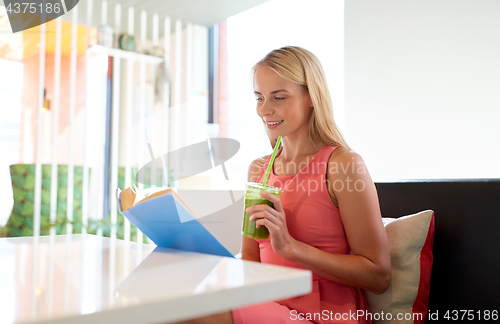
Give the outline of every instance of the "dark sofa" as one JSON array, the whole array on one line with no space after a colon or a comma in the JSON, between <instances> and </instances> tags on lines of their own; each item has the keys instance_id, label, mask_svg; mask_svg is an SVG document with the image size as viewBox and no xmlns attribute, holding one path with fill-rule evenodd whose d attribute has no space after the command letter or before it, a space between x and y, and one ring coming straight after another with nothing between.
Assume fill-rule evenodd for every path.
<instances>
[{"instance_id":1,"label":"dark sofa","mask_svg":"<svg viewBox=\"0 0 500 324\"><path fill-rule=\"evenodd\" d=\"M471 310L475 311L500 310L500 179L471 179L469 180L419 180L376 183L383 217L398 217L429 209L435 211L435 231L433 251L434 261L432 272L429 302L429 312L438 312L441 319L447 310Z\"/></svg>"}]
</instances>

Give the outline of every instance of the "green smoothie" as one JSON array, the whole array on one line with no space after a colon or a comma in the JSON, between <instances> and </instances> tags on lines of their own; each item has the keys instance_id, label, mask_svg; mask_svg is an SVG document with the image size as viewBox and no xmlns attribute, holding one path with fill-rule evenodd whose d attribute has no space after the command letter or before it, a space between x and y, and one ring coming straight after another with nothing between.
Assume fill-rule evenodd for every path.
<instances>
[{"instance_id":1,"label":"green smoothie","mask_svg":"<svg viewBox=\"0 0 500 324\"><path fill-rule=\"evenodd\" d=\"M245 199L243 220L242 233L244 236L255 239L268 239L269 235L269 231L265 226L261 226L258 228L256 228L256 220L252 221L248 221L252 214L246 213L246 209L251 206L255 205L264 204L274 207L273 203L268 200L261 197L260 193L264 191L272 194L276 196L280 197L281 193L281 189L276 187L266 186L262 186L262 184L254 183L247 183L245 194Z\"/></svg>"}]
</instances>

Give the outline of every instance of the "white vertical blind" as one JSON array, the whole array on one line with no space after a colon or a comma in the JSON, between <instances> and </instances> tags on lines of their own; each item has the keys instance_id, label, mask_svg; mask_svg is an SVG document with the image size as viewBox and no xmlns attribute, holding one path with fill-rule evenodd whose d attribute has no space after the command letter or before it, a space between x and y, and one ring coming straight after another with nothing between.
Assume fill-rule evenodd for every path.
<instances>
[{"instance_id":1,"label":"white vertical blind","mask_svg":"<svg viewBox=\"0 0 500 324\"><path fill-rule=\"evenodd\" d=\"M111 155L111 182L109 196L110 205L111 231L111 238L116 238L117 232L116 226L117 224L117 207L115 195L115 191L118 186L118 169L119 137L120 105L121 91L120 93L121 81L121 62L119 57L113 57L113 68L112 109L112 132ZM115 4L115 31L119 34L121 23L121 4Z\"/></svg>"},{"instance_id":2,"label":"white vertical blind","mask_svg":"<svg viewBox=\"0 0 500 324\"><path fill-rule=\"evenodd\" d=\"M180 135L189 128L188 117L181 107L187 97L193 80L193 25L188 23L184 34L181 20L175 20L175 42L171 44L171 22L169 17L160 18L157 13L152 13L150 22L152 47L158 47L160 42L160 24L164 22L163 31L165 55L163 60L156 60L146 56L120 50L102 48L102 55L108 55L113 57L111 159L111 167L110 192L104 193L101 182L95 189L96 201L89 201L93 198L90 194L93 183L89 176L102 172L102 166L93 167L88 155L92 155L93 137L95 130L92 113L91 100L95 95L89 80L92 75L89 71L95 51L91 50L85 52L85 63L83 125L83 148L82 233L86 232L90 218L98 219L102 218L102 198L106 193L110 198L111 237L116 237L117 211L115 192L118 182L120 144L125 151L125 187L132 186L132 166L140 168L149 161L150 157L163 155L171 149L182 147L184 137L171 135ZM74 7L72 12L69 78L69 112L67 157L68 165L67 200L67 232L72 233L74 194L74 178L76 134L78 127L77 105L78 23L78 7ZM59 113L62 106L61 80L62 45L62 18L56 18L56 25L54 63L54 90L51 111L52 115L51 176L50 220L53 224L57 218L58 167L59 125ZM43 129L45 74L46 27L42 24L39 45L38 119L36 151L34 210L34 236L40 236L41 213ZM177 109L170 109L170 84L165 82L164 86L163 103L158 105L156 100L148 100L151 79L150 68L161 62L173 72L174 80L168 80L173 86L173 106ZM147 48L148 31L147 12L143 10L140 13L140 23L137 52L143 54ZM155 105L155 109L162 109L161 119L168 128L148 127L145 119L151 101ZM86 10L87 38L87 47L91 48L91 28L94 12L94 0L87 0ZM107 25L112 18L108 18L108 0L96 2L96 11L100 11L100 24ZM117 3L114 7L114 29L118 36L122 30L122 5ZM134 124L140 123L138 135L125 130L125 146L120 136L120 114L124 114L124 126L130 129L134 128ZM134 8L130 6L127 10L127 32L134 36ZM124 240L130 240L130 223L125 219ZM156 168L152 168L150 175L150 186L156 186ZM168 166L164 170L164 184L168 184ZM137 241L143 242L143 234L138 230ZM97 206L95 213L89 214L91 204ZM144 188L144 179L139 180L139 190ZM51 226L51 233L55 235L55 228ZM122 89L121 80L125 76ZM148 142L151 146L151 152L147 146ZM133 114L136 107L138 114ZM170 123L175 128L171 131ZM179 169L179 164L173 168ZM102 234L99 228L98 235ZM137 158L134 162L134 154Z\"/></svg>"},{"instance_id":3,"label":"white vertical blind","mask_svg":"<svg viewBox=\"0 0 500 324\"><path fill-rule=\"evenodd\" d=\"M148 144L150 152L150 158L152 162L158 154L154 152L153 144L157 141L158 137L157 138L158 127L155 126L150 129L145 130L149 133ZM153 46L155 49L158 45L159 29L159 19L158 14L154 13L152 21L152 38ZM156 187L157 171L157 167L156 163L151 163L150 176L150 183L151 187ZM148 238L148 241L150 245L154 244L152 240ZM153 103L156 103L156 98L153 98ZM148 35L144 35L146 39ZM147 71L143 71L144 75ZM156 148L159 146L155 146Z\"/></svg>"},{"instance_id":4,"label":"white vertical blind","mask_svg":"<svg viewBox=\"0 0 500 324\"><path fill-rule=\"evenodd\" d=\"M122 10L121 5L122 4L118 3L116 4L115 5L115 29L114 31L116 35L119 35L121 32L121 12Z\"/></svg>"},{"instance_id":5,"label":"white vertical blind","mask_svg":"<svg viewBox=\"0 0 500 324\"><path fill-rule=\"evenodd\" d=\"M101 23L102 25L106 25L107 23L107 13L108 5L106 0L105 0L101 2Z\"/></svg>"},{"instance_id":6,"label":"white vertical blind","mask_svg":"<svg viewBox=\"0 0 500 324\"><path fill-rule=\"evenodd\" d=\"M152 38L153 44L154 46L158 46L159 30L159 17L157 13L156 12L153 16L152 25L153 23L152 30Z\"/></svg>"},{"instance_id":7,"label":"white vertical blind","mask_svg":"<svg viewBox=\"0 0 500 324\"><path fill-rule=\"evenodd\" d=\"M154 48L158 47L159 29L159 19L158 14L154 13L152 21L152 42ZM153 146L154 142L158 141L157 134L158 130L157 127L153 127L149 136L149 145L151 160L159 154L154 152L154 148L156 148L159 146ZM151 182L150 180L151 187L156 187L157 169L156 164L152 164L151 171ZM156 102L156 98L153 98L153 102Z\"/></svg>"},{"instance_id":8,"label":"white vertical blind","mask_svg":"<svg viewBox=\"0 0 500 324\"><path fill-rule=\"evenodd\" d=\"M166 131L163 132L164 138L164 151L165 153L169 152L169 147L170 137L169 135L171 131L170 122L170 81L164 85L163 119L164 123L163 124L168 126ZM171 21L169 17L164 18L164 45L165 55L164 57L165 61L164 63L165 67L170 67L170 49ZM169 178L169 161L163 161L164 171L163 183L164 187L169 185L168 176Z\"/></svg>"},{"instance_id":9,"label":"white vertical blind","mask_svg":"<svg viewBox=\"0 0 500 324\"><path fill-rule=\"evenodd\" d=\"M129 7L128 10L128 26L127 30L128 34L133 35L134 33L134 9L133 7Z\"/></svg>"},{"instance_id":10,"label":"white vertical blind","mask_svg":"<svg viewBox=\"0 0 500 324\"><path fill-rule=\"evenodd\" d=\"M55 224L57 213L58 166L58 136L59 120L60 98L60 88L61 66L61 38L62 30L61 32L62 21L60 16L56 20L56 37L55 42L54 65L54 93L52 110L52 153L51 176L50 219L51 225ZM55 232L55 227L51 226L50 230L51 233Z\"/></svg>"},{"instance_id":11,"label":"white vertical blind","mask_svg":"<svg viewBox=\"0 0 500 324\"><path fill-rule=\"evenodd\" d=\"M149 125L147 130L148 136L148 145L150 153L150 156L151 162L157 154L156 154L153 149L158 147L153 145L157 142L157 132L158 130L156 126L150 128ZM158 15L154 13L152 21L152 40L153 46L155 49L158 45L159 19ZM156 178L157 168L156 164L152 163L150 171L150 183L151 187L156 187ZM153 103L154 103L156 98L153 98Z\"/></svg>"},{"instance_id":12,"label":"white vertical blind","mask_svg":"<svg viewBox=\"0 0 500 324\"><path fill-rule=\"evenodd\" d=\"M72 274L71 267L70 256L73 252L71 248L72 237L68 235L67 237L66 235L65 264L65 269L64 273L65 275L65 280L64 286L65 290L64 299L64 310L65 314L67 314L69 310L70 298L70 291L72 287L70 279L71 272Z\"/></svg>"},{"instance_id":13,"label":"white vertical blind","mask_svg":"<svg viewBox=\"0 0 500 324\"><path fill-rule=\"evenodd\" d=\"M110 241L109 254L109 266L108 279L108 305L113 306L116 300L114 292L116 288L116 240L114 239Z\"/></svg>"},{"instance_id":14,"label":"white vertical blind","mask_svg":"<svg viewBox=\"0 0 500 324\"><path fill-rule=\"evenodd\" d=\"M184 99L185 101L185 107L181 110L183 114L181 118L182 124L182 129L186 130L190 129L188 122L193 119L190 118L190 113L192 113L193 107L192 103L189 99L190 95L190 91L192 87L192 83L193 75L192 77L193 57L193 27L191 23L187 23L186 28L185 38L186 50L186 58L184 64L185 68L186 69L182 71L185 73L185 84L182 85L186 94ZM185 141L181 144L184 145L192 143L189 137L190 132L184 132Z\"/></svg>"},{"instance_id":15,"label":"white vertical blind","mask_svg":"<svg viewBox=\"0 0 500 324\"><path fill-rule=\"evenodd\" d=\"M54 275L53 271L54 267L54 247L56 230L54 225L57 217L57 190L58 168L57 154L59 126L59 113L61 94L60 88L61 84L61 17L57 17L56 20L56 40L54 56L54 96L53 101L54 105L51 107L52 115L52 160L50 182L50 241L49 264L49 289L48 293L49 297L48 307L49 309L48 314L52 315L52 308L54 297L53 291L54 281Z\"/></svg>"},{"instance_id":16,"label":"white vertical blind","mask_svg":"<svg viewBox=\"0 0 500 324\"><path fill-rule=\"evenodd\" d=\"M126 87L127 91L126 116L126 128L125 163L125 188L131 187L132 167L132 152L134 147L134 139L133 135L131 131L133 123L133 61L129 59L127 62L127 72ZM124 223L124 240L129 241L130 239L130 234L131 226L129 220L125 218Z\"/></svg>"},{"instance_id":17,"label":"white vertical blind","mask_svg":"<svg viewBox=\"0 0 500 324\"><path fill-rule=\"evenodd\" d=\"M171 143L170 147L172 151L181 147L181 117L180 113L182 100L181 96L182 92L182 56L181 58L182 50L182 24L180 20L176 20L175 25L175 34L174 53L175 51L174 60L174 68L173 97L174 103L172 108L172 112L170 126L172 129L172 134L175 134L171 138ZM172 167L176 171L180 169L180 163L179 159L175 159L172 163ZM174 181L173 185L175 189L177 189L179 181Z\"/></svg>"},{"instance_id":18,"label":"white vertical blind","mask_svg":"<svg viewBox=\"0 0 500 324\"><path fill-rule=\"evenodd\" d=\"M75 127L74 123L76 106L76 94L77 60L77 29L78 23L77 19L78 15L78 6L74 6L72 14L71 37L70 70L70 84L69 129L68 163L67 195L67 214L66 216L68 221L73 221L73 207L74 185L74 141ZM69 222L67 228L67 233L72 233L72 227Z\"/></svg>"},{"instance_id":19,"label":"white vertical blind","mask_svg":"<svg viewBox=\"0 0 500 324\"><path fill-rule=\"evenodd\" d=\"M103 284L103 280L100 274L104 271L103 262L103 255L102 242L100 239L99 246L97 255L98 261L96 264L96 271L97 283L98 290L96 290L96 300L100 303L103 296L97 291L102 291ZM102 220L104 215L103 214L103 198L104 194L109 194L104 192L104 182L101 180L97 188L98 194L97 204L98 206L95 218ZM102 1L101 6L101 24L106 26L107 22L107 1ZM99 166L95 169L99 169L99 174L104 180L104 169L103 167L105 163L104 159L99 159ZM108 92L104 91L105 95L101 97L104 104L102 107L104 108L103 111L107 111L107 98L106 96ZM102 234L102 228L98 227L96 235L101 236ZM106 64L107 68L109 68L108 64L109 60L106 60ZM107 79L104 86L107 88ZM106 134L104 131L100 134Z\"/></svg>"},{"instance_id":20,"label":"white vertical blind","mask_svg":"<svg viewBox=\"0 0 500 324\"><path fill-rule=\"evenodd\" d=\"M88 65L90 61L90 54L87 50L85 58L85 64L86 68L85 75L85 97L84 120L84 154L83 169L82 192L82 232L86 234L86 228L88 224L89 196L89 168L87 155L89 151L89 141L88 141L90 133L89 112L90 105L89 104L90 93L89 88L89 72ZM87 30L87 48L90 44L90 32L89 28L91 24L93 5L93 0L87 0L87 12L86 23L88 27Z\"/></svg>"},{"instance_id":21,"label":"white vertical blind","mask_svg":"<svg viewBox=\"0 0 500 324\"><path fill-rule=\"evenodd\" d=\"M171 21L170 17L165 17L164 22L164 41L165 57L165 61L166 67L170 67L170 51L171 45L170 47L171 35Z\"/></svg>"},{"instance_id":22,"label":"white vertical blind","mask_svg":"<svg viewBox=\"0 0 500 324\"><path fill-rule=\"evenodd\" d=\"M131 59L127 59L127 80L126 85L127 93L126 116L126 121L127 129L126 133L125 158L125 188L131 187L132 167L132 151L134 147L134 139L130 130L133 124L133 107L134 109L133 100L134 100L133 93L133 71L134 63ZM134 7L128 7L128 20L127 33L133 36L134 30ZM130 241L131 224L125 217L124 226L124 240Z\"/></svg>"},{"instance_id":23,"label":"white vertical blind","mask_svg":"<svg viewBox=\"0 0 500 324\"><path fill-rule=\"evenodd\" d=\"M44 23L40 27L39 59L39 73L38 88L37 127L37 140L35 174L34 203L34 212L33 235L37 238L40 234L41 206L42 166L41 164L42 134L42 113L44 98L44 91L45 85L44 81L45 77L45 48L46 34L45 36L46 28Z\"/></svg>"},{"instance_id":24,"label":"white vertical blind","mask_svg":"<svg viewBox=\"0 0 500 324\"><path fill-rule=\"evenodd\" d=\"M146 96L145 91L145 63L142 57L139 62L139 121L140 119L139 136L140 140L139 143L138 168L141 168L144 164L143 155L146 149L145 140L145 113ZM146 39L147 17L146 11L142 9L140 19L140 32L139 51L143 52L145 48ZM137 228L137 242L143 242L143 235L141 231ZM142 179L138 179L139 183L139 189L144 189L144 178L140 178Z\"/></svg>"},{"instance_id":25,"label":"white vertical blind","mask_svg":"<svg viewBox=\"0 0 500 324\"><path fill-rule=\"evenodd\" d=\"M112 227L111 228L111 237L116 239L117 209L115 191L118 186L118 165L119 133L120 91L120 58L116 56L113 60L113 85L112 108L112 133L111 156L111 183L109 195L110 203L110 214Z\"/></svg>"},{"instance_id":26,"label":"white vertical blind","mask_svg":"<svg viewBox=\"0 0 500 324\"><path fill-rule=\"evenodd\" d=\"M97 206L95 216L94 214L96 220L101 220L108 215L104 215L104 194L109 194L104 192L104 183L100 181L100 182L97 186ZM101 4L101 25L107 25L107 15L108 3L104 0ZM101 94L102 103L102 107L103 111L107 111L107 98L109 89L107 87L107 78L104 86L105 90ZM105 164L105 158L101 157L95 171L100 173L98 178L102 177L104 179L105 172L104 168ZM104 48L104 52L100 55L106 60L106 65L109 70L109 65L108 67L109 61L106 56L106 48ZM102 235L102 228L97 226L97 235L100 236ZM106 132L105 131L101 133L105 136ZM103 142L105 143L105 139Z\"/></svg>"},{"instance_id":27,"label":"white vertical blind","mask_svg":"<svg viewBox=\"0 0 500 324\"><path fill-rule=\"evenodd\" d=\"M175 66L174 97L174 109L175 113L174 122L174 134L180 134L180 116L179 111L181 110L182 98L181 99L182 91L182 24L180 20L176 20L175 25L175 43L174 47L175 53L174 62ZM180 148L181 142L181 136L174 136L174 149Z\"/></svg>"},{"instance_id":28,"label":"white vertical blind","mask_svg":"<svg viewBox=\"0 0 500 324\"><path fill-rule=\"evenodd\" d=\"M54 288L53 290L54 282L54 267L55 259L54 255L55 235L55 231L50 231L49 254L48 262L49 264L48 275L49 273L48 292L48 313L49 317L52 315L53 311L53 304L54 294L53 295Z\"/></svg>"},{"instance_id":29,"label":"white vertical blind","mask_svg":"<svg viewBox=\"0 0 500 324\"><path fill-rule=\"evenodd\" d=\"M125 187L127 188L131 186L131 167L132 151L134 147L133 143L134 139L130 130L132 126L133 110L133 61L129 59L127 62L127 81L126 85L127 93L126 118L126 123L127 129L126 133L125 158ZM128 26L127 30L128 34L133 34L134 28L134 11L133 7L128 7ZM124 229L124 240L129 241L130 239L130 222L125 218Z\"/></svg>"}]
</instances>

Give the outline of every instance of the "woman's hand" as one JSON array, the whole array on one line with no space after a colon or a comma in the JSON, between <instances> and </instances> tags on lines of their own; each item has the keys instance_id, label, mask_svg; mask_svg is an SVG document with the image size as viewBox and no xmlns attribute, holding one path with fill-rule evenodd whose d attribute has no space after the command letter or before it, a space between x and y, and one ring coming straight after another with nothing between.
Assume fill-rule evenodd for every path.
<instances>
[{"instance_id":1,"label":"woman's hand","mask_svg":"<svg viewBox=\"0 0 500 324\"><path fill-rule=\"evenodd\" d=\"M251 221L256 220L256 227L265 226L269 229L271 244L274 252L283 257L288 259L292 255L296 241L296 240L292 238L288 231L286 223L286 216L279 197L266 192L260 192L261 197L268 200L274 204L274 208L271 207L265 204L255 205L247 208L246 212L253 215L248 219Z\"/></svg>"}]
</instances>

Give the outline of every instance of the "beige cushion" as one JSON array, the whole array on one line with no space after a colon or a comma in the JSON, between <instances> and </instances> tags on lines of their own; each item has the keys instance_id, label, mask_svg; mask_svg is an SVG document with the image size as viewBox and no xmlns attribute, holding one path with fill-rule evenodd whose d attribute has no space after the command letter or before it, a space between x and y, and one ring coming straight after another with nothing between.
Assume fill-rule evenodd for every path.
<instances>
[{"instance_id":1,"label":"beige cushion","mask_svg":"<svg viewBox=\"0 0 500 324\"><path fill-rule=\"evenodd\" d=\"M391 255L392 275L391 285L385 293L378 295L365 291L365 295L373 318L373 323L423 323L426 317L430 282L430 274L432 266L432 244L434 229L433 210L427 210L415 214L397 218L382 218L388 237ZM383 311L384 317L380 316Z\"/></svg>"}]
</instances>

